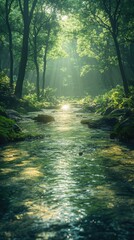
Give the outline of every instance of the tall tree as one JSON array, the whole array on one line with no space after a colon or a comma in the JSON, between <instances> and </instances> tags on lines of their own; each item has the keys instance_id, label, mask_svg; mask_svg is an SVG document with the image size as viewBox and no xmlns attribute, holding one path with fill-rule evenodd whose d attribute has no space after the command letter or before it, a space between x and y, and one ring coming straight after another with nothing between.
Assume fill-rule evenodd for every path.
<instances>
[{"instance_id":1,"label":"tall tree","mask_svg":"<svg viewBox=\"0 0 134 240\"><path fill-rule=\"evenodd\" d=\"M26 67L27 63L28 55L28 42L30 29L30 25L33 15L34 10L36 6L38 0L33 0L32 2L27 0L19 0L19 4L23 20L24 27L23 28L23 36L22 45L21 56L19 68L18 76L15 89L15 95L19 98L23 97L22 96L23 81L24 81Z\"/></svg>"},{"instance_id":2,"label":"tall tree","mask_svg":"<svg viewBox=\"0 0 134 240\"><path fill-rule=\"evenodd\" d=\"M31 50L33 53L33 60L35 65L36 71L36 90L37 98L39 101L40 93L40 85L39 81L40 79L39 72L40 74L39 67L39 61L38 61L42 47L43 43L42 38L40 36L43 30L44 26L44 22L45 17L44 12L43 14L41 7L37 8L35 14L34 13L33 19L31 23L30 39Z\"/></svg>"},{"instance_id":3,"label":"tall tree","mask_svg":"<svg viewBox=\"0 0 134 240\"><path fill-rule=\"evenodd\" d=\"M124 23L122 21L122 16L124 13L124 2L126 1L116 0L102 0L94 1L86 0L82 2L82 9L81 7L82 18L85 19L85 22L88 21L88 23L95 24L96 26L96 23L101 27L110 33L111 38L112 37L115 49L119 67L121 75L124 88L125 95L128 96L129 92L128 83L126 76L125 70L124 69L123 60L121 52L121 47L120 43L121 43L120 39L122 31L122 27Z\"/></svg>"},{"instance_id":4,"label":"tall tree","mask_svg":"<svg viewBox=\"0 0 134 240\"><path fill-rule=\"evenodd\" d=\"M43 67L42 84L42 93L44 94L46 75L47 60L47 56L49 52L53 47L56 41L57 34L59 30L59 26L57 21L56 12L55 14L55 9L52 9L52 11L50 15L46 18L46 35L44 45L43 63Z\"/></svg>"},{"instance_id":5,"label":"tall tree","mask_svg":"<svg viewBox=\"0 0 134 240\"><path fill-rule=\"evenodd\" d=\"M5 3L5 7L6 23L8 31L9 41L9 46L10 62L10 86L12 90L13 88L13 46L12 33L11 26L9 18L11 10L12 2L13 4L14 0L6 0Z\"/></svg>"}]
</instances>

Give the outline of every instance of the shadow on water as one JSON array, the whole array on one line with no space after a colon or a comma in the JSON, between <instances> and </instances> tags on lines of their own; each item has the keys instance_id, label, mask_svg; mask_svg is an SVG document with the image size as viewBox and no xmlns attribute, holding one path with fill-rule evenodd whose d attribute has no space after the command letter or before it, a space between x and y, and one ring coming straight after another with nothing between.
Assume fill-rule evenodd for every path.
<instances>
[{"instance_id":1,"label":"shadow on water","mask_svg":"<svg viewBox=\"0 0 134 240\"><path fill-rule=\"evenodd\" d=\"M89 134L86 128L81 127L77 137L77 127L75 123L75 129L68 133L66 125L62 130L63 134L54 137L57 133L54 126L48 126L48 132L51 130L50 136L43 140L38 140L6 146L1 149L1 154L0 164L1 168L0 181L1 182L0 189L0 240L39 240L43 239L56 240L79 240L83 239L100 240L132 240L134 236L133 219L133 169L134 149L125 147L113 142L108 142L104 132L99 132L93 131ZM84 154L78 155L80 149Z\"/></svg>"}]
</instances>

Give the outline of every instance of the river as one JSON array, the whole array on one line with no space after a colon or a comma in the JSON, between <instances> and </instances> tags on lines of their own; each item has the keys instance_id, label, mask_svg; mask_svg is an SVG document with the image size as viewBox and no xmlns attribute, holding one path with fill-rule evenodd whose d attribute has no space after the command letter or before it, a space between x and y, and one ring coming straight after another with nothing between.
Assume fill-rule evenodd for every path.
<instances>
[{"instance_id":1,"label":"river","mask_svg":"<svg viewBox=\"0 0 134 240\"><path fill-rule=\"evenodd\" d=\"M95 129L90 129L85 125L80 124L80 120L86 117L91 118L97 118L95 114L80 113L79 109L75 108L65 109L67 110L44 110L44 113L54 116L55 122L47 124L37 123L29 119L21 122L21 126L23 130L35 133L44 134L44 138L40 139L12 143L1 147L0 158L1 173L0 174L0 240L80 240L84 239L88 240L132 240L134 236L133 219L134 221L133 194L133 184L134 176L133 172L134 158L134 147L130 147L109 139L109 133L107 130Z\"/></svg>"}]
</instances>

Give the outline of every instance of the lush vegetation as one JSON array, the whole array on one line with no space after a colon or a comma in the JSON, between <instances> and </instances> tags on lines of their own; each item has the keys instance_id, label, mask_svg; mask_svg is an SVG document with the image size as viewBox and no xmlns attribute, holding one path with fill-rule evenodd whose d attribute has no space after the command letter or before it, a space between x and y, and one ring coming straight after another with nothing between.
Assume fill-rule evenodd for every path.
<instances>
[{"instance_id":1,"label":"lush vegetation","mask_svg":"<svg viewBox=\"0 0 134 240\"><path fill-rule=\"evenodd\" d=\"M52 88L57 88L57 94L61 95L80 96L85 95L85 91L92 95L96 95L115 87L118 84L123 86L124 94L129 96L129 86L134 84L134 45L133 41L134 25L134 7L132 1L122 1L118 0L110 1L103 0L93 1L86 0L82 1L67 0L49 1L38 0L31 1L17 0L2 0L0 4L0 30L0 70L4 70L9 77L9 81L10 87L13 91L16 97L21 98L24 96L24 89L27 82L34 83L35 88L34 92L37 96L37 100L40 101L40 97L44 95L44 91L47 87ZM29 93L31 90L31 85L29 85Z\"/></svg>"},{"instance_id":2,"label":"lush vegetation","mask_svg":"<svg viewBox=\"0 0 134 240\"><path fill-rule=\"evenodd\" d=\"M94 1L86 0L82 1L68 0L49 1L39 0L29 1L19 0L2 0L0 4L0 98L1 106L5 108L12 108L22 112L44 108L51 108L55 107L64 99L77 99L80 104L90 111L96 111L103 114L108 114L115 110L130 110L133 114L134 100L134 38L134 7L132 1L127 0L125 1L115 0L111 1L101 0Z\"/></svg>"},{"instance_id":3,"label":"lush vegetation","mask_svg":"<svg viewBox=\"0 0 134 240\"><path fill-rule=\"evenodd\" d=\"M131 109L131 111L134 107L134 87L132 87L129 89L130 93L128 97L125 96L123 89L124 88L118 85L116 88L114 88L111 90L102 95L97 96L94 100L94 102L96 105L97 112L105 113L105 112L108 108L112 110L110 111L117 109Z\"/></svg>"}]
</instances>

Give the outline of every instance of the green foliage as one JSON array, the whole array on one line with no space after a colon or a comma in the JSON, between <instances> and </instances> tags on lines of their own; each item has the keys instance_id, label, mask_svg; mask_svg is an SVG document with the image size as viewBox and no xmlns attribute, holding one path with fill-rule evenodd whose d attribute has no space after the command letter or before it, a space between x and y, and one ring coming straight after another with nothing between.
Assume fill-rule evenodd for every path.
<instances>
[{"instance_id":1,"label":"green foliage","mask_svg":"<svg viewBox=\"0 0 134 240\"><path fill-rule=\"evenodd\" d=\"M87 107L93 103L93 101L90 95L87 95L87 96L79 100L79 104L84 106L84 107L88 106Z\"/></svg>"},{"instance_id":2,"label":"green foliage","mask_svg":"<svg viewBox=\"0 0 134 240\"><path fill-rule=\"evenodd\" d=\"M56 101L55 92L56 94L56 89L55 89L48 87L44 90L44 99L49 102L55 102Z\"/></svg>"},{"instance_id":3,"label":"green foliage","mask_svg":"<svg viewBox=\"0 0 134 240\"><path fill-rule=\"evenodd\" d=\"M25 100L33 104L37 102L37 97L36 93L30 94L32 93L29 94L24 96L24 100Z\"/></svg>"},{"instance_id":4,"label":"green foliage","mask_svg":"<svg viewBox=\"0 0 134 240\"><path fill-rule=\"evenodd\" d=\"M39 109L42 108L48 108L57 105L57 100L55 95L56 91L57 90L49 87L48 87L44 90L44 94L40 95L40 101L38 101L36 93L31 93L27 95L24 96L24 100L28 101L29 103L30 104L34 106Z\"/></svg>"},{"instance_id":5,"label":"green foliage","mask_svg":"<svg viewBox=\"0 0 134 240\"><path fill-rule=\"evenodd\" d=\"M23 91L24 96L25 95L33 94L37 91L36 90L35 84L28 81L26 81L24 82Z\"/></svg>"},{"instance_id":6,"label":"green foliage","mask_svg":"<svg viewBox=\"0 0 134 240\"><path fill-rule=\"evenodd\" d=\"M97 111L103 113L104 113L107 108L116 109L122 109L127 108L131 109L134 108L134 87L131 87L130 90L130 95L127 99L124 94L123 87L117 85L117 87L113 89L108 92L107 92L103 95L101 95L97 96L94 100L95 105L96 103Z\"/></svg>"},{"instance_id":7,"label":"green foliage","mask_svg":"<svg viewBox=\"0 0 134 240\"><path fill-rule=\"evenodd\" d=\"M3 93L7 94L11 93L10 85L8 76L6 76L4 72L1 72L0 75L0 91Z\"/></svg>"},{"instance_id":8,"label":"green foliage","mask_svg":"<svg viewBox=\"0 0 134 240\"><path fill-rule=\"evenodd\" d=\"M3 106L0 105L0 116L7 116L7 115Z\"/></svg>"},{"instance_id":9,"label":"green foliage","mask_svg":"<svg viewBox=\"0 0 134 240\"><path fill-rule=\"evenodd\" d=\"M0 143L8 142L10 138L11 139L13 140L15 137L15 132L13 128L13 127L15 123L14 121L3 116L0 116Z\"/></svg>"}]
</instances>

